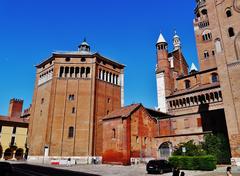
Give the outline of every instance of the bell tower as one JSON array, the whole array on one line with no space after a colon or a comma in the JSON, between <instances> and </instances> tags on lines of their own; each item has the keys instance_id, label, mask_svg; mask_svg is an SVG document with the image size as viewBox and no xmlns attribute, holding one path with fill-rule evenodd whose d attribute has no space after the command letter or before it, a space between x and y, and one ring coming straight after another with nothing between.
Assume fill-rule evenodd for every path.
<instances>
[{"instance_id":1,"label":"bell tower","mask_svg":"<svg viewBox=\"0 0 240 176\"><path fill-rule=\"evenodd\" d=\"M178 37L176 30L173 38L173 41L174 51L180 49L181 49L181 43L179 35Z\"/></svg>"},{"instance_id":2,"label":"bell tower","mask_svg":"<svg viewBox=\"0 0 240 176\"><path fill-rule=\"evenodd\" d=\"M167 112L166 96L170 95L171 91L171 87L170 70L170 64L168 58L168 44L164 38L162 34L161 33L156 44L157 54L157 59L156 74L157 88L158 106L158 110L160 110L162 112Z\"/></svg>"}]
</instances>

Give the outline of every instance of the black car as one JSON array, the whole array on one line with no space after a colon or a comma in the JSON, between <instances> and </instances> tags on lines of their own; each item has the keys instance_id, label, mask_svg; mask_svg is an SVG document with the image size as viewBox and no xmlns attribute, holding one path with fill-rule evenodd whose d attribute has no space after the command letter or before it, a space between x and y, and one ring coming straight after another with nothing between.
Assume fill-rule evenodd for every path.
<instances>
[{"instance_id":1,"label":"black car","mask_svg":"<svg viewBox=\"0 0 240 176\"><path fill-rule=\"evenodd\" d=\"M163 174L165 172L172 172L173 168L171 164L166 160L151 160L147 163L146 168L147 172L150 173L158 173Z\"/></svg>"}]
</instances>

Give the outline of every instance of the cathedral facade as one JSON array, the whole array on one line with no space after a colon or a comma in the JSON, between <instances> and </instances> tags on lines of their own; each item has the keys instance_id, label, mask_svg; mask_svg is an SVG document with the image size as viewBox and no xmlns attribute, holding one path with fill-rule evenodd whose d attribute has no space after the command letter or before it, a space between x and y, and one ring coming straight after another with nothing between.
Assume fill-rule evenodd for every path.
<instances>
[{"instance_id":1,"label":"cathedral facade","mask_svg":"<svg viewBox=\"0 0 240 176\"><path fill-rule=\"evenodd\" d=\"M196 0L197 4L195 10L194 28L197 48L198 52L198 60L200 67L199 72L193 63L189 70L181 50L181 44L179 36L175 35L173 39L174 51L168 52L168 45L161 33L156 45L157 49L157 63L156 74L157 84L158 106L159 110L172 115L171 119L160 120L160 127L162 123L162 131L157 138L160 144L166 142L163 146L171 146L184 141L192 139L199 141L202 140L203 134L210 133L216 134L220 133L225 135L229 141L229 149L231 153L232 162L240 164L240 127L240 99L239 101L240 94L238 90L240 86L240 60L239 56L240 48L240 15L239 10L240 4L240 0Z\"/></svg>"}]
</instances>

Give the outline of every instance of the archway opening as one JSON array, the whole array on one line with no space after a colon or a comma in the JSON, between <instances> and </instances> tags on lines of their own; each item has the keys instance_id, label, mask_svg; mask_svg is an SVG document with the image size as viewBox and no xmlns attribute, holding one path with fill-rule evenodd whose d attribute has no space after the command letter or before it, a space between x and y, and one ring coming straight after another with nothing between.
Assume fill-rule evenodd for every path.
<instances>
[{"instance_id":1,"label":"archway opening","mask_svg":"<svg viewBox=\"0 0 240 176\"><path fill-rule=\"evenodd\" d=\"M162 159L167 159L171 156L172 150L172 143L168 141L169 142L165 142L160 145L158 150L159 152L159 157Z\"/></svg>"},{"instance_id":2,"label":"archway opening","mask_svg":"<svg viewBox=\"0 0 240 176\"><path fill-rule=\"evenodd\" d=\"M4 155L4 159L7 160L14 158L13 157L13 151L9 148L5 150Z\"/></svg>"},{"instance_id":3,"label":"archway opening","mask_svg":"<svg viewBox=\"0 0 240 176\"><path fill-rule=\"evenodd\" d=\"M22 160L23 158L24 150L22 148L19 148L16 150L15 157L17 160Z\"/></svg>"}]
</instances>

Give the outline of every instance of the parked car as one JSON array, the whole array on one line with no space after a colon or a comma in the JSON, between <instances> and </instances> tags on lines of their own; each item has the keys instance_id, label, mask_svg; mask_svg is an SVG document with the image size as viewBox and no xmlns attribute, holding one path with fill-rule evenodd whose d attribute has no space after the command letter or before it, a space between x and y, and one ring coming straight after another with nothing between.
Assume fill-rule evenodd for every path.
<instances>
[{"instance_id":1,"label":"parked car","mask_svg":"<svg viewBox=\"0 0 240 176\"><path fill-rule=\"evenodd\" d=\"M173 168L171 164L166 160L151 160L147 163L146 168L147 172L150 173L158 173L162 174L166 172L172 172Z\"/></svg>"}]
</instances>

